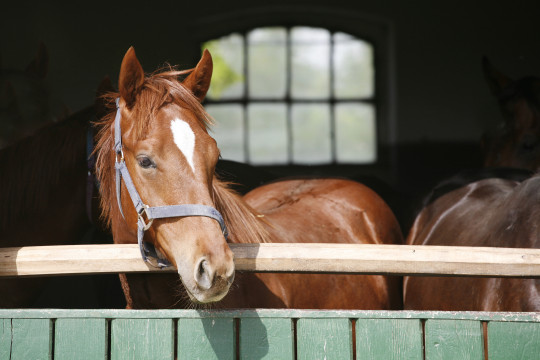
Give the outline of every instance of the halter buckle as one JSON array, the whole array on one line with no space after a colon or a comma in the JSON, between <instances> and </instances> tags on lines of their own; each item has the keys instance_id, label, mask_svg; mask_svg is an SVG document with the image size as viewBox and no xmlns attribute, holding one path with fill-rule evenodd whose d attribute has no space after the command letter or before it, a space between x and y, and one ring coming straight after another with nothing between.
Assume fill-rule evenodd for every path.
<instances>
[{"instance_id":1,"label":"halter buckle","mask_svg":"<svg viewBox=\"0 0 540 360\"><path fill-rule=\"evenodd\" d=\"M116 163L120 163L124 161L124 156L123 151L121 148L120 150L116 152L115 159Z\"/></svg>"},{"instance_id":2,"label":"halter buckle","mask_svg":"<svg viewBox=\"0 0 540 360\"><path fill-rule=\"evenodd\" d=\"M144 231L148 230L151 226L153 222L154 219L150 219L148 214L147 209L149 209L149 206L145 204L142 205L144 206L142 209L138 214L138 217L141 222L142 222ZM148 222L146 222L143 216L143 214L146 214L146 217Z\"/></svg>"}]
</instances>

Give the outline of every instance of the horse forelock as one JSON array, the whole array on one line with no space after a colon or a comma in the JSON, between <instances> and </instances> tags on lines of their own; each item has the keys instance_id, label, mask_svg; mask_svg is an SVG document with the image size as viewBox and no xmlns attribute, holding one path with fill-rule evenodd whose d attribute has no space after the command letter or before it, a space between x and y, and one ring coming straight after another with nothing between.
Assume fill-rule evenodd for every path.
<instances>
[{"instance_id":1,"label":"horse forelock","mask_svg":"<svg viewBox=\"0 0 540 360\"><path fill-rule=\"evenodd\" d=\"M509 101L517 99L523 99L527 101L529 105L530 105L537 109L540 109L540 78L533 76L527 76L512 82L508 86L503 89L499 95L499 102L503 104Z\"/></svg>"}]
</instances>

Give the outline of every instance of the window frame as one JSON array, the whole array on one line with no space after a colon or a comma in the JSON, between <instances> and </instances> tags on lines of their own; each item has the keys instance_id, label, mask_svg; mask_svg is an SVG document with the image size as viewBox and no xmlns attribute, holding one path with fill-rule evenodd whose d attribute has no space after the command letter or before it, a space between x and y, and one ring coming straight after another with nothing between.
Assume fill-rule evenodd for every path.
<instances>
[{"instance_id":1,"label":"window frame","mask_svg":"<svg viewBox=\"0 0 540 360\"><path fill-rule=\"evenodd\" d=\"M342 32L368 42L373 46L375 75L374 84L375 90L373 103L376 116L376 161L372 164L352 164L356 166L363 166L387 164L392 162L392 157L389 148L396 143L397 126L396 122L395 69L393 25L390 21L380 18L352 11L337 10L329 7L270 6L257 9L239 10L233 12L210 15L198 19L192 26L194 35L193 59L198 59L200 55L200 47L204 42L216 39L234 33L247 34L251 29L266 27L280 27L291 28L297 26L318 27L326 29L332 33ZM275 168L287 167L287 164L276 164ZM333 161L330 165L343 165ZM321 99L313 102L321 103Z\"/></svg>"}]
</instances>

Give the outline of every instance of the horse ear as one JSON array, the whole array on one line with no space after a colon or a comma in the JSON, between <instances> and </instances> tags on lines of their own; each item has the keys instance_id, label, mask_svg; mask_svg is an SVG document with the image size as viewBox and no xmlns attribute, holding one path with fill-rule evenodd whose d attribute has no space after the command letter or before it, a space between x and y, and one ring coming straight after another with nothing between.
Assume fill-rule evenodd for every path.
<instances>
[{"instance_id":1,"label":"horse ear","mask_svg":"<svg viewBox=\"0 0 540 360\"><path fill-rule=\"evenodd\" d=\"M96 93L96 97L100 97L110 92L114 92L115 90L110 78L107 74L101 81L97 88Z\"/></svg>"},{"instance_id":2,"label":"horse ear","mask_svg":"<svg viewBox=\"0 0 540 360\"><path fill-rule=\"evenodd\" d=\"M37 53L34 59L30 63L24 71L28 74L32 74L38 77L44 79L48 71L49 57L47 49L43 43L40 43Z\"/></svg>"},{"instance_id":3,"label":"horse ear","mask_svg":"<svg viewBox=\"0 0 540 360\"><path fill-rule=\"evenodd\" d=\"M119 78L119 89L120 95L125 101L128 108L133 106L136 99L136 97L142 86L144 81L144 72L142 67L136 56L134 48L130 47L127 51L123 59L121 66Z\"/></svg>"},{"instance_id":4,"label":"horse ear","mask_svg":"<svg viewBox=\"0 0 540 360\"><path fill-rule=\"evenodd\" d=\"M502 90L514 81L503 74L493 67L488 58L484 56L482 60L483 73L493 95L497 97L500 95Z\"/></svg>"},{"instance_id":5,"label":"horse ear","mask_svg":"<svg viewBox=\"0 0 540 360\"><path fill-rule=\"evenodd\" d=\"M213 63L211 55L209 51L205 49L201 58L199 62L195 68L190 74L183 82L183 85L191 91L197 99L201 102L203 101L206 95L210 85L213 69Z\"/></svg>"}]
</instances>

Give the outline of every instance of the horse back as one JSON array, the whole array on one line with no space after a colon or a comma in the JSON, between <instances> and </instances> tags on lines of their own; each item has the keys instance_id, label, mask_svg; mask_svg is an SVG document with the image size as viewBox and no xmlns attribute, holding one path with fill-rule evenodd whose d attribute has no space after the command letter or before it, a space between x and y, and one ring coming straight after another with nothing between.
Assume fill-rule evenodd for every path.
<instances>
[{"instance_id":1,"label":"horse back","mask_svg":"<svg viewBox=\"0 0 540 360\"><path fill-rule=\"evenodd\" d=\"M382 198L369 188L357 182L343 179L293 179L275 182L257 188L245 195L244 200L264 216L270 224L270 232L274 235L272 241L279 242L332 242L378 244L398 244L403 243L402 233L398 223L392 211Z\"/></svg>"}]
</instances>

